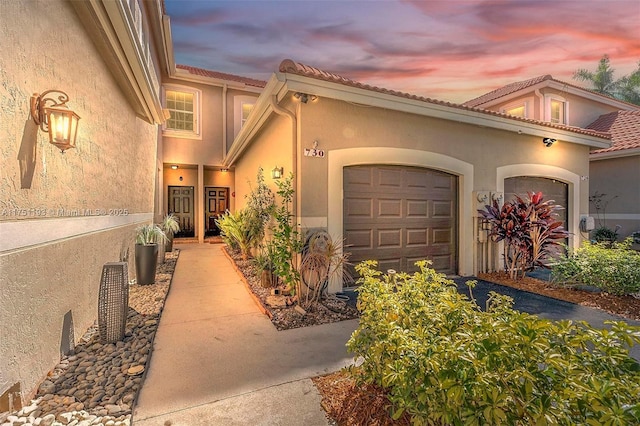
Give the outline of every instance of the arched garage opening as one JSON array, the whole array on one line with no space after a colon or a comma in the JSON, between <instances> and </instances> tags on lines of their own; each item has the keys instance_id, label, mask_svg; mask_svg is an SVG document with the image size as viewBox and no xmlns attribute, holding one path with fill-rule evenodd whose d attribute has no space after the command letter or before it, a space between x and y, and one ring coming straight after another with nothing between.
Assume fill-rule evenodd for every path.
<instances>
[{"instance_id":1,"label":"arched garage opening","mask_svg":"<svg viewBox=\"0 0 640 426\"><path fill-rule=\"evenodd\" d=\"M392 269L397 271L412 272L416 269L414 264L417 260L428 259L433 261L433 266L437 271L447 274L455 274L457 270L458 212L458 177L441 171L411 166L389 165L356 165L343 167L343 233L345 240L345 250L351 253L350 260L354 265L364 260L377 260L381 271Z\"/></svg>"},{"instance_id":2,"label":"arched garage opening","mask_svg":"<svg viewBox=\"0 0 640 426\"><path fill-rule=\"evenodd\" d=\"M527 193L534 192L542 192L545 201L552 200L554 203L562 208L556 211L557 219L561 221L564 228L567 229L568 221L569 192L567 183L554 179L540 177L522 176L518 176L505 179L504 184L504 189L505 201L512 200L517 195L526 200ZM562 248L558 246L553 248L552 253L552 257L563 252ZM569 242L567 238L564 242L567 246Z\"/></svg>"},{"instance_id":3,"label":"arched garage opening","mask_svg":"<svg viewBox=\"0 0 640 426\"><path fill-rule=\"evenodd\" d=\"M558 180L549 178L525 176L518 176L505 179L504 184L504 189L505 201L511 200L517 195L525 199L528 192L542 192L544 196L544 200L553 200L555 204L561 206L561 210L557 211L558 219L563 222L564 229L567 229L568 201L568 184Z\"/></svg>"}]
</instances>

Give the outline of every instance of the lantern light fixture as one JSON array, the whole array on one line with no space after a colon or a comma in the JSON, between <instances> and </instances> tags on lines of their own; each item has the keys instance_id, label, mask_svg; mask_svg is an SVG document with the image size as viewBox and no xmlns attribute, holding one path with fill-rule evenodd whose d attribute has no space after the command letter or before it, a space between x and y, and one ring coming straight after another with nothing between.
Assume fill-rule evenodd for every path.
<instances>
[{"instance_id":1,"label":"lantern light fixture","mask_svg":"<svg viewBox=\"0 0 640 426\"><path fill-rule=\"evenodd\" d=\"M70 148L75 148L79 117L76 113L67 106L70 97L64 92L57 90L48 90L41 94L35 93L32 95L30 103L30 113L32 118L42 131L49 133L49 142L57 147L63 152Z\"/></svg>"},{"instance_id":2,"label":"lantern light fixture","mask_svg":"<svg viewBox=\"0 0 640 426\"><path fill-rule=\"evenodd\" d=\"M271 174L273 179L281 179L283 176L283 167L279 167L278 169L277 165L272 171Z\"/></svg>"}]
</instances>

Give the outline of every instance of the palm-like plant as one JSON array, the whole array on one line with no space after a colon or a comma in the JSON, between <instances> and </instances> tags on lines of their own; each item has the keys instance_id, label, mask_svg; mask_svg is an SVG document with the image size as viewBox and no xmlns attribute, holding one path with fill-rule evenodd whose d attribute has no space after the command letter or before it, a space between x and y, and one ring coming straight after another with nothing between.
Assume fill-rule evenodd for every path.
<instances>
[{"instance_id":1,"label":"palm-like plant","mask_svg":"<svg viewBox=\"0 0 640 426\"><path fill-rule=\"evenodd\" d=\"M610 60L608 55L604 55L600 60L597 68L595 72L584 69L580 69L575 72L573 78L579 80L591 83L594 91L613 97L616 93L617 83L614 77L614 70L610 65Z\"/></svg>"},{"instance_id":2,"label":"palm-like plant","mask_svg":"<svg viewBox=\"0 0 640 426\"><path fill-rule=\"evenodd\" d=\"M637 69L628 76L624 76L617 80L614 77L614 70L610 65L610 60L608 55L603 55L599 62L596 71L591 71L584 69L580 69L575 72L573 76L574 79L584 81L590 83L594 91L628 102L638 105L640 105L640 61Z\"/></svg>"},{"instance_id":3,"label":"palm-like plant","mask_svg":"<svg viewBox=\"0 0 640 426\"><path fill-rule=\"evenodd\" d=\"M259 243L262 233L262 222L256 212L250 209L243 209L233 214L228 211L216 220L216 224L220 228L222 239L233 249L239 249L242 255L243 260L247 260L251 255L251 250Z\"/></svg>"}]
</instances>

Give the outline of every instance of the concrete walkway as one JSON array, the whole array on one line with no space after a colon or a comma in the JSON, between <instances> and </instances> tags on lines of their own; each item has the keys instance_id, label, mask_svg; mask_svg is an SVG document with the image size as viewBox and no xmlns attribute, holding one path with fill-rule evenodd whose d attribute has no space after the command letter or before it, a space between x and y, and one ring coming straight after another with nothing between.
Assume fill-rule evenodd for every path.
<instances>
[{"instance_id":1,"label":"concrete walkway","mask_svg":"<svg viewBox=\"0 0 640 426\"><path fill-rule=\"evenodd\" d=\"M293 425L317 426L329 424L320 405L320 397L310 378L320 374L336 371L351 363L352 359L346 351L345 344L357 326L356 320L279 332L259 310L235 270L218 245L180 244L181 251L154 343L152 358L133 416L133 424L137 426L190 426Z\"/></svg>"}]
</instances>

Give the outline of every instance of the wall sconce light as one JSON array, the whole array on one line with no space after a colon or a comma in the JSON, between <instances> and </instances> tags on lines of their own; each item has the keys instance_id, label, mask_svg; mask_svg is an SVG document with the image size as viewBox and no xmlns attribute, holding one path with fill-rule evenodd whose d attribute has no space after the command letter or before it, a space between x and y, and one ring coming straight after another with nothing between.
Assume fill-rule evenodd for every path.
<instances>
[{"instance_id":1,"label":"wall sconce light","mask_svg":"<svg viewBox=\"0 0 640 426\"><path fill-rule=\"evenodd\" d=\"M305 104L309 101L315 102L318 98L316 95L311 95L299 92L295 92L293 96L298 100L303 103Z\"/></svg>"},{"instance_id":2,"label":"wall sconce light","mask_svg":"<svg viewBox=\"0 0 640 426\"><path fill-rule=\"evenodd\" d=\"M57 147L63 152L70 148L75 148L78 124L80 117L66 105L69 100L68 95L64 92L57 90L50 90L42 93L43 94L34 93L31 98L30 114L35 123L40 126L41 130L49 133L49 142ZM56 93L59 95L48 97L45 96Z\"/></svg>"},{"instance_id":3,"label":"wall sconce light","mask_svg":"<svg viewBox=\"0 0 640 426\"><path fill-rule=\"evenodd\" d=\"M550 138L543 138L543 140L542 141L546 148L547 147L551 147L556 141L556 139Z\"/></svg>"},{"instance_id":4,"label":"wall sconce light","mask_svg":"<svg viewBox=\"0 0 640 426\"><path fill-rule=\"evenodd\" d=\"M177 165L171 165L171 169L174 170L176 170L180 167Z\"/></svg>"},{"instance_id":5,"label":"wall sconce light","mask_svg":"<svg viewBox=\"0 0 640 426\"><path fill-rule=\"evenodd\" d=\"M283 167L278 168L277 166L272 170L271 174L273 179L281 179L283 175Z\"/></svg>"}]
</instances>

